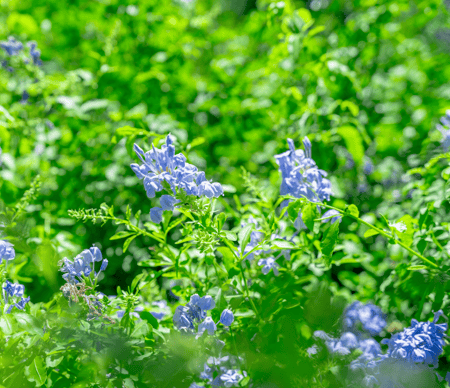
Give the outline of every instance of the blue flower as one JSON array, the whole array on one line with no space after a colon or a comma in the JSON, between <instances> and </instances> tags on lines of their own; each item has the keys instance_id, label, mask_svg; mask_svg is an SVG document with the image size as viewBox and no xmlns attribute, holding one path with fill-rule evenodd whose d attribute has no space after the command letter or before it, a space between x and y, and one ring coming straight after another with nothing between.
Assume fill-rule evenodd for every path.
<instances>
[{"instance_id":1,"label":"blue flower","mask_svg":"<svg viewBox=\"0 0 450 388\"><path fill-rule=\"evenodd\" d=\"M198 327L198 333L199 335L203 334L204 331L208 331L209 336L210 335L214 335L214 334L217 329L216 325L212 319L211 317L206 317L203 322L200 323Z\"/></svg>"},{"instance_id":2,"label":"blue flower","mask_svg":"<svg viewBox=\"0 0 450 388\"><path fill-rule=\"evenodd\" d=\"M150 217L153 223L161 223L162 221L162 217L163 209L159 207L155 207L150 210Z\"/></svg>"},{"instance_id":3,"label":"blue flower","mask_svg":"<svg viewBox=\"0 0 450 388\"><path fill-rule=\"evenodd\" d=\"M447 323L436 324L439 318L443 314L442 309L435 313L433 322L419 322L413 318L410 327L405 329L401 332L394 335L389 339L383 339L381 343L388 344L389 349L387 353L389 357L404 359L414 363L420 363L431 364L437 366L438 361L438 357L442 354L445 343L443 338L448 327Z\"/></svg>"},{"instance_id":4,"label":"blue flower","mask_svg":"<svg viewBox=\"0 0 450 388\"><path fill-rule=\"evenodd\" d=\"M259 260L258 263L259 266L263 266L262 271L263 274L266 275L268 274L270 270L274 270L273 271L276 277L279 273L278 271L279 265L278 265L273 257L269 257L269 258Z\"/></svg>"},{"instance_id":5,"label":"blue flower","mask_svg":"<svg viewBox=\"0 0 450 388\"><path fill-rule=\"evenodd\" d=\"M210 310L214 308L215 308L215 302L213 298L211 296L207 295L199 299L197 303L199 307L203 310Z\"/></svg>"},{"instance_id":6,"label":"blue flower","mask_svg":"<svg viewBox=\"0 0 450 388\"><path fill-rule=\"evenodd\" d=\"M437 124L436 128L440 131L443 136L441 143L444 150L448 150L450 147L450 110L447 110L445 116L443 116L440 120L442 124Z\"/></svg>"},{"instance_id":7,"label":"blue flower","mask_svg":"<svg viewBox=\"0 0 450 388\"><path fill-rule=\"evenodd\" d=\"M354 301L344 312L343 319L343 324L344 330L358 333L357 327L360 323L363 330L367 332L371 335L378 335L386 325L385 317L380 308L370 303L365 305L358 301Z\"/></svg>"},{"instance_id":8,"label":"blue flower","mask_svg":"<svg viewBox=\"0 0 450 388\"><path fill-rule=\"evenodd\" d=\"M71 261L67 258L63 258L62 263L61 272L64 272L63 279L72 284L80 283L76 278L78 277L81 281L82 276L88 277L94 269L95 276L98 277L101 271L105 270L108 264L108 260L106 259L102 260L102 255L100 251L97 247L92 247L89 249L84 250ZM95 262L99 262L97 261L102 261L102 262L99 273L95 273Z\"/></svg>"},{"instance_id":9,"label":"blue flower","mask_svg":"<svg viewBox=\"0 0 450 388\"><path fill-rule=\"evenodd\" d=\"M159 320L163 319L166 314L165 312L151 312L151 313L154 317L155 318Z\"/></svg>"},{"instance_id":10,"label":"blue flower","mask_svg":"<svg viewBox=\"0 0 450 388\"><path fill-rule=\"evenodd\" d=\"M195 327L194 323L203 321L206 317L206 310L214 309L215 304L211 297L207 296L200 298L198 294L193 294L190 299L186 306L178 306L174 314L173 319L174 324L179 330L186 331L193 331Z\"/></svg>"},{"instance_id":11,"label":"blue flower","mask_svg":"<svg viewBox=\"0 0 450 388\"><path fill-rule=\"evenodd\" d=\"M366 375L363 380L363 383L365 387L371 388L375 387L376 384L378 384L378 380L372 375Z\"/></svg>"},{"instance_id":12,"label":"blue flower","mask_svg":"<svg viewBox=\"0 0 450 388\"><path fill-rule=\"evenodd\" d=\"M4 41L0 42L0 47L4 49L8 55L13 56L13 55L17 55L23 48L23 44L19 41L17 41L14 37L10 36L6 42Z\"/></svg>"},{"instance_id":13,"label":"blue flower","mask_svg":"<svg viewBox=\"0 0 450 388\"><path fill-rule=\"evenodd\" d=\"M327 175L325 171L318 169L315 162L311 157L311 143L307 137L302 140L306 151L296 150L292 139L287 139L290 150L275 156L277 163L282 174L282 182L280 190L280 195L291 195L297 198L304 197L314 202L329 200L332 193L331 188L331 184L329 180L325 178Z\"/></svg>"},{"instance_id":14,"label":"blue flower","mask_svg":"<svg viewBox=\"0 0 450 388\"><path fill-rule=\"evenodd\" d=\"M163 195L161 199L161 208L153 208L150 215L153 222L160 223L162 219L162 211L167 210L173 211L174 205L180 201L174 198L177 188L184 190L187 195L193 195L198 197L205 196L208 198L218 197L223 194L223 187L218 183L212 183L205 178L205 173L198 171L197 167L186 162L186 158L182 153L175 155L175 148L173 145L173 137L169 134L166 138L166 142L160 149L156 149L152 144L152 151L144 152L138 145L134 144L134 150L142 163L141 165L134 163L130 166L139 179L143 179L144 187L149 198L155 197L156 193L162 191L164 188L162 184L164 181L168 183L170 187L172 195Z\"/></svg>"},{"instance_id":15,"label":"blue flower","mask_svg":"<svg viewBox=\"0 0 450 388\"><path fill-rule=\"evenodd\" d=\"M221 323L225 326L231 326L231 325L234 320L234 316L231 310L227 309L224 309L221 315L220 319L220 323Z\"/></svg>"},{"instance_id":16,"label":"blue flower","mask_svg":"<svg viewBox=\"0 0 450 388\"><path fill-rule=\"evenodd\" d=\"M160 199L160 203L162 208L165 212L165 210L173 211L174 207L174 205L180 202L181 201L169 195L162 195Z\"/></svg>"},{"instance_id":17,"label":"blue flower","mask_svg":"<svg viewBox=\"0 0 450 388\"><path fill-rule=\"evenodd\" d=\"M3 260L9 261L15 258L15 251L12 244L6 241L2 240L0 240L0 264L1 264Z\"/></svg>"},{"instance_id":18,"label":"blue flower","mask_svg":"<svg viewBox=\"0 0 450 388\"><path fill-rule=\"evenodd\" d=\"M107 267L108 263L108 260L106 259L105 258L102 262L100 269L100 271L105 271Z\"/></svg>"},{"instance_id":19,"label":"blue flower","mask_svg":"<svg viewBox=\"0 0 450 388\"><path fill-rule=\"evenodd\" d=\"M22 94L22 99L20 101L21 104L26 104L30 96L28 92L25 89Z\"/></svg>"},{"instance_id":20,"label":"blue flower","mask_svg":"<svg viewBox=\"0 0 450 388\"><path fill-rule=\"evenodd\" d=\"M243 377L243 376L239 374L237 370L229 370L224 373L216 378L211 385L216 386L222 386L229 387L238 386L239 382Z\"/></svg>"},{"instance_id":21,"label":"blue flower","mask_svg":"<svg viewBox=\"0 0 450 388\"><path fill-rule=\"evenodd\" d=\"M14 304L10 305L6 313L10 313L13 307L15 307L21 310L23 310L26 304L30 301L30 297L24 298L22 297L19 302L18 302Z\"/></svg>"},{"instance_id":22,"label":"blue flower","mask_svg":"<svg viewBox=\"0 0 450 388\"><path fill-rule=\"evenodd\" d=\"M31 41L27 43L27 45L30 49L30 54L33 60L34 65L40 66L42 63L41 58L40 60L41 53L39 49L37 49L37 43L33 41Z\"/></svg>"},{"instance_id":23,"label":"blue flower","mask_svg":"<svg viewBox=\"0 0 450 388\"><path fill-rule=\"evenodd\" d=\"M374 170L374 166L371 160L372 159L367 158L364 164L363 169L364 174L368 175L372 174Z\"/></svg>"},{"instance_id":24,"label":"blue flower","mask_svg":"<svg viewBox=\"0 0 450 388\"><path fill-rule=\"evenodd\" d=\"M6 285L3 288L9 296L14 297L12 296L22 297L24 293L25 289L26 288L22 285L17 283L12 283L7 280L5 281Z\"/></svg>"}]
</instances>

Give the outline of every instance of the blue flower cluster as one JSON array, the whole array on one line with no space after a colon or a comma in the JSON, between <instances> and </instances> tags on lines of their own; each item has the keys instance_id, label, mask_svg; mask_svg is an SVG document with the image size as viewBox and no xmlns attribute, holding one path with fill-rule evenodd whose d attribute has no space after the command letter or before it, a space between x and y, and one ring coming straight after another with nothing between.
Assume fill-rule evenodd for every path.
<instances>
[{"instance_id":1,"label":"blue flower cluster","mask_svg":"<svg viewBox=\"0 0 450 388\"><path fill-rule=\"evenodd\" d=\"M215 302L209 294L200 298L198 294L191 295L191 297L189 302L184 306L179 306L177 307L173 317L173 322L177 329L184 332L193 332L195 329L195 323L200 323L199 328L199 333L201 324L201 333L207 329L209 334L214 334L216 327L212 319L206 320L207 310L212 310L215 306Z\"/></svg>"},{"instance_id":2,"label":"blue flower cluster","mask_svg":"<svg viewBox=\"0 0 450 388\"><path fill-rule=\"evenodd\" d=\"M10 260L13 260L15 257L15 251L12 244L6 241L2 240L0 240L0 263L1 265L4 259L6 263Z\"/></svg>"},{"instance_id":3,"label":"blue flower cluster","mask_svg":"<svg viewBox=\"0 0 450 388\"><path fill-rule=\"evenodd\" d=\"M256 255L271 255L270 257L266 257L262 258L258 261L258 265L262 267L262 274L267 275L272 269L276 277L279 274L278 269L280 266L276 261L279 257L284 256L285 260L290 260L290 250L288 249L281 251L277 257L274 256L274 251L269 249L270 250L264 250L258 249L249 254L245 259L249 261L252 261ZM250 241L244 249L243 254L246 254L252 250L260 243L264 236L264 234L255 230L250 233ZM253 217L249 217L246 223L241 223L242 228L248 224L253 223L257 229L259 227L258 222ZM282 239L286 240L286 237L282 237L274 232L269 239L273 240L278 239ZM237 255L241 256L240 251L236 251Z\"/></svg>"},{"instance_id":4,"label":"blue flower cluster","mask_svg":"<svg viewBox=\"0 0 450 388\"><path fill-rule=\"evenodd\" d=\"M26 304L30 301L30 297L24 298L25 287L23 285L16 283L11 283L10 281L6 280L3 286L3 291L2 295L5 306L9 304L9 306L5 313L9 314L14 307L23 310ZM7 266L8 261L15 258L15 251L12 244L4 240L0 240L0 263L1 265L4 259ZM10 298L14 298L11 303Z\"/></svg>"},{"instance_id":5,"label":"blue flower cluster","mask_svg":"<svg viewBox=\"0 0 450 388\"><path fill-rule=\"evenodd\" d=\"M316 162L312 159L311 148L311 141L305 136L303 143L305 150L296 150L292 139L287 139L289 150L281 154L275 156L276 161L282 174L282 183L280 189L280 195L291 195L297 198L305 198L312 202L318 202L329 201L332 194L331 183L326 177L327 173L317 167ZM301 216L301 211L298 216L294 224L298 230L306 228ZM324 218L332 215L336 215L335 211L331 210L324 214ZM333 217L331 220L332 224L337 220L341 221L341 217ZM290 201L283 201L282 207L286 206ZM329 221L326 218L325 222Z\"/></svg>"},{"instance_id":6,"label":"blue flower cluster","mask_svg":"<svg viewBox=\"0 0 450 388\"><path fill-rule=\"evenodd\" d=\"M330 336L326 333L322 331L314 331L314 337L324 340L327 348L330 353L344 355L350 354L354 348L362 351L361 359L365 360L374 358L381 352L381 348L378 342L372 338L359 339L353 332L344 332L338 340ZM315 354L316 352L310 348L309 353Z\"/></svg>"},{"instance_id":7,"label":"blue flower cluster","mask_svg":"<svg viewBox=\"0 0 450 388\"><path fill-rule=\"evenodd\" d=\"M207 361L204 365L204 370L200 373L199 377L206 381L214 387L234 387L239 386L239 382L247 375L245 371L240 374L239 366L242 361L241 357L235 357L228 355L216 357L209 357ZM201 388L203 387L194 382L188 388ZM218 375L214 378L215 373Z\"/></svg>"},{"instance_id":8,"label":"blue flower cluster","mask_svg":"<svg viewBox=\"0 0 450 388\"><path fill-rule=\"evenodd\" d=\"M450 110L447 110L445 116L443 116L440 120L441 124L437 124L436 128L442 133L443 137L441 143L445 151L447 151L450 147Z\"/></svg>"},{"instance_id":9,"label":"blue flower cluster","mask_svg":"<svg viewBox=\"0 0 450 388\"><path fill-rule=\"evenodd\" d=\"M219 320L216 324L211 317L207 316L207 310L211 310L215 307L215 303L211 296L207 295L200 298L198 294L193 294L186 306L178 306L174 314L173 319L174 324L177 329L185 333L195 334L195 324L199 322L196 339L200 338L206 330L209 336L213 336L217 329L219 323L227 327L231 326L234 320L234 316L231 310L225 308L222 312ZM235 359L229 356L219 357L210 357L204 366L204 370L200 375L200 379L207 380L214 386L219 386L232 387L239 383L243 376L239 374L236 365L224 365ZM215 343L220 352L225 344L224 342L216 339ZM190 388L198 387L197 383L192 383ZM213 373L218 373L217 377L213 379Z\"/></svg>"},{"instance_id":10,"label":"blue flower cluster","mask_svg":"<svg viewBox=\"0 0 450 388\"><path fill-rule=\"evenodd\" d=\"M385 318L378 307L371 304L363 305L359 302L355 302L343 314L343 326L347 331L338 339L333 338L323 331L315 331L314 336L323 340L330 353L342 355L350 354L355 349L359 349L362 353L357 359L351 362L349 366L351 371L363 373L359 381L366 387L381 387L386 388L390 387L407 388L414 376L428 376L428 378L434 378L431 372L438 366L438 358L443 353L444 339L448 327L447 323L436 323L443 314L442 310L436 312L432 322L419 322L413 318L410 327L394 335L389 339L383 339L380 343L389 345L387 352L383 354L379 343L368 335L379 335L386 324ZM317 353L317 345L306 350L311 356ZM439 380L443 380L442 376L436 373ZM450 382L450 373L446 377ZM357 327L361 325L362 331Z\"/></svg>"},{"instance_id":11,"label":"blue flower cluster","mask_svg":"<svg viewBox=\"0 0 450 388\"><path fill-rule=\"evenodd\" d=\"M366 332L373 336L379 335L380 333L386 325L386 318L379 307L370 303L363 305L360 301L355 301L344 311L343 318L343 329L346 331L350 331L356 334L359 334L359 330Z\"/></svg>"},{"instance_id":12,"label":"blue flower cluster","mask_svg":"<svg viewBox=\"0 0 450 388\"><path fill-rule=\"evenodd\" d=\"M175 155L175 148L173 145L173 137L169 134L166 138L166 142L160 149L156 149L152 144L152 151L144 152L138 145L134 144L134 150L142 163L141 165L133 163L131 167L139 179L143 179L144 187L149 198L155 197L156 192L160 192L164 189L163 182L167 182L171 190L171 195L163 195L160 200L161 207L152 208L150 212L150 216L153 222L158 223L162 222L162 213L166 210L173 211L176 204L180 202L176 197L176 188L182 189L186 194L198 197L205 196L208 198L218 197L223 194L223 189L220 183L207 181L204 172L200 171L193 165L186 162L186 157L181 153Z\"/></svg>"},{"instance_id":13,"label":"blue flower cluster","mask_svg":"<svg viewBox=\"0 0 450 388\"><path fill-rule=\"evenodd\" d=\"M16 56L24 49L23 43L10 36L7 41L0 42L0 47L5 51L8 56ZM27 43L29 49L29 53L30 57L25 57L24 61L26 64L30 62L30 58L34 65L38 66L42 66L41 53L37 47L37 43L35 41L31 41ZM6 68L8 71L13 72L13 68L9 67L7 61L1 61L2 67Z\"/></svg>"},{"instance_id":14,"label":"blue flower cluster","mask_svg":"<svg viewBox=\"0 0 450 388\"><path fill-rule=\"evenodd\" d=\"M434 314L434 318L432 322L422 322L412 319L410 327L405 329L401 332L393 335L391 339L383 339L381 343L389 345L387 356L391 358L399 358L404 359L410 362L419 363L423 363L437 367L438 361L438 357L443 353L444 339L443 339L448 328L447 323L436 324L439 319L443 314L443 310L440 310Z\"/></svg>"},{"instance_id":15,"label":"blue flower cluster","mask_svg":"<svg viewBox=\"0 0 450 388\"><path fill-rule=\"evenodd\" d=\"M17 55L23 48L23 46L22 42L16 40L14 37L10 36L6 42L4 41L0 42L0 47L5 50L8 55L11 56Z\"/></svg>"},{"instance_id":16,"label":"blue flower cluster","mask_svg":"<svg viewBox=\"0 0 450 388\"><path fill-rule=\"evenodd\" d=\"M364 382L366 387L372 387L376 384L381 387L406 387L409 385L404 385L406 381L410 380L411 376L424 374L428 373L431 378L431 371L438 367L438 357L443 353L444 339L448 327L447 323L436 323L443 314L442 309L434 314L434 318L432 322L422 322L412 319L410 327L405 329L401 332L395 334L389 339L384 339L380 342L388 345L388 350L386 354L377 353L377 359L364 360L366 359L358 359L353 362L351 366L353 370L358 369L363 370L365 374ZM438 379L442 380L441 376L437 374Z\"/></svg>"},{"instance_id":17,"label":"blue flower cluster","mask_svg":"<svg viewBox=\"0 0 450 388\"><path fill-rule=\"evenodd\" d=\"M305 152L302 150L296 150L292 139L287 139L289 150L281 154L275 156L277 163L282 174L282 182L280 190L280 195L291 195L297 198L304 197L313 202L321 202L325 200L329 201L332 194L331 185L330 181L324 177L328 176L325 171L318 169L316 164L311 155L311 143L306 136L303 140L303 144L305 148Z\"/></svg>"},{"instance_id":18,"label":"blue flower cluster","mask_svg":"<svg viewBox=\"0 0 450 388\"><path fill-rule=\"evenodd\" d=\"M92 247L92 248L84 250L71 261L65 257L63 260L63 265L59 271L66 273L62 276L69 284L76 284L82 281L82 276L88 277L94 269L94 276L97 277L102 271L106 270L108 263L108 259L102 259L102 255L100 250L96 247ZM101 262L102 262L99 272L95 272L95 262ZM78 277L79 281L75 278Z\"/></svg>"}]
</instances>

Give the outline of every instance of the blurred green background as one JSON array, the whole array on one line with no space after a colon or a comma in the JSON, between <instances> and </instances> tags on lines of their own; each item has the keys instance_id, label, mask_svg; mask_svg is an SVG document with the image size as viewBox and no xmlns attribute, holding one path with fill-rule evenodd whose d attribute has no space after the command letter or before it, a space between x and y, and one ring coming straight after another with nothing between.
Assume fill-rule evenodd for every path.
<instances>
[{"instance_id":1,"label":"blurred green background","mask_svg":"<svg viewBox=\"0 0 450 388\"><path fill-rule=\"evenodd\" d=\"M147 150L151 139L158 140L170 132L177 137L177 152L183 151L191 163L206 171L206 177L225 184L227 202L234 205L234 194L246 202L240 166L277 187L281 181L273 155L287 150L286 138L291 137L299 147L301 138L307 135L313 142L313 157L320 168L328 172L335 193L330 204L354 203L365 212L378 210L396 216L413 208L412 194L404 187L412 179L404 171L421 165L442 150L436 124L449 106L450 92L449 76L450 18L444 1L369 0L255 1L138 1L100 0L81 1L39 0L0 0L0 41L12 35L23 41L35 40L42 52L43 67L34 74L22 69L12 73L3 72L0 81L0 105L8 110L0 112L0 146L3 152L0 186L1 201L8 206L17 202L39 173L42 181L41 197L27 207L27 215L14 228L14 243L23 266L16 266L24 276L16 276L36 302L48 300L63 283L56 264L64 255L71 257L95 243L109 260L108 277L102 280L103 293L112 294L117 285L126 286L140 269L136 263L150 256L149 240L134 240L124 255L121 241L108 241L116 230L76 222L67 215L69 209L98 208L104 201L124 214L128 205L147 216L152 203L128 165L136 160L131 148L134 141ZM31 95L28 105L19 103L24 89ZM373 250L372 255L383 255L383 249ZM333 273L337 282L347 281Z\"/></svg>"}]
</instances>

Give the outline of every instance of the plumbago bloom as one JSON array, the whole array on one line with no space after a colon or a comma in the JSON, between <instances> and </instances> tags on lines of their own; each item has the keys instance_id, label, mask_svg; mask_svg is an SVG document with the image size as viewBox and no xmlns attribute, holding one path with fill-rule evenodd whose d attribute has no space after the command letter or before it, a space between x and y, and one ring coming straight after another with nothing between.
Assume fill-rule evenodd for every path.
<instances>
[{"instance_id":1,"label":"plumbago bloom","mask_svg":"<svg viewBox=\"0 0 450 388\"><path fill-rule=\"evenodd\" d=\"M216 324L211 317L206 316L207 310L211 310L215 307L215 303L211 296L207 295L200 298L198 294L193 294L186 306L178 306L173 317L174 326L183 333L195 334L196 324L198 324L198 329L195 338L197 339L201 337L205 331L211 336L215 335L216 330L219 323L227 327L231 326L234 320L234 316L230 309L224 309L221 314L220 319ZM232 387L237 386L244 376L239 373L238 365L242 362L242 358L225 355L221 353L225 343L215 338L214 342L215 353L218 357L209 357L207 361L204 365L204 370L200 373L199 378L206 381L214 387ZM193 382L189 388L201 387L197 383Z\"/></svg>"},{"instance_id":2,"label":"plumbago bloom","mask_svg":"<svg viewBox=\"0 0 450 388\"><path fill-rule=\"evenodd\" d=\"M370 303L363 305L360 301L355 301L344 311L343 318L343 329L354 333L360 335L360 331L368 333L373 336L381 334L380 333L386 325L385 315L382 312L380 308Z\"/></svg>"},{"instance_id":3,"label":"plumbago bloom","mask_svg":"<svg viewBox=\"0 0 450 388\"><path fill-rule=\"evenodd\" d=\"M150 210L150 216L152 221L159 224L162 220L163 211L172 211L181 200L174 198L177 194L177 188L183 190L186 195L198 197L206 196L208 198L218 197L223 194L223 189L220 183L208 181L205 176L204 172L200 171L193 165L186 162L186 157L181 153L175 155L175 148L173 145L173 135L167 135L165 144L160 149L156 149L152 144L152 150L144 152L138 145L134 144L134 150L142 163L141 165L134 163L130 165L138 178L142 179L148 198L154 198L156 194L164 189L163 183L166 182L170 188L170 195L161 195L160 202L161 207L155 207Z\"/></svg>"},{"instance_id":4,"label":"plumbago bloom","mask_svg":"<svg viewBox=\"0 0 450 388\"><path fill-rule=\"evenodd\" d=\"M446 152L450 147L450 110L447 110L445 116L443 116L440 120L441 124L437 124L436 128L440 131L443 137L441 142L442 146Z\"/></svg>"},{"instance_id":5,"label":"plumbago bloom","mask_svg":"<svg viewBox=\"0 0 450 388\"><path fill-rule=\"evenodd\" d=\"M444 313L440 310L434 314L433 322L419 322L413 318L410 327L405 329L401 332L395 334L389 339L384 339L380 342L389 346L386 354L377 353L375 357L360 357L349 365L351 369L363 371L365 375L363 382L366 387L402 387L407 388L412 387L437 386L432 372L438 365L438 358L443 353L444 339L448 327L447 323L436 323ZM441 381L443 377L436 373L436 377Z\"/></svg>"},{"instance_id":6,"label":"plumbago bloom","mask_svg":"<svg viewBox=\"0 0 450 388\"><path fill-rule=\"evenodd\" d=\"M248 374L244 371L241 372L240 366L243 360L241 357L220 354L216 357L209 357L207 361L204 365L204 370L200 373L199 377L207 383L214 387L235 387L239 386L239 382ZM194 382L188 388L196 388L203 387Z\"/></svg>"},{"instance_id":7,"label":"plumbago bloom","mask_svg":"<svg viewBox=\"0 0 450 388\"><path fill-rule=\"evenodd\" d=\"M0 240L0 263L1 265L4 260L7 265L7 262L14 259L15 257L15 251L12 244L6 241L2 240Z\"/></svg>"},{"instance_id":8,"label":"plumbago bloom","mask_svg":"<svg viewBox=\"0 0 450 388\"><path fill-rule=\"evenodd\" d=\"M3 286L3 299L5 302L5 306L9 304L9 306L5 313L9 314L14 307L19 308L17 309L23 310L26 304L30 301L30 297L25 298L23 297L25 289L23 285L16 283L12 283L7 280L5 280L6 285ZM12 302L11 302L10 298L14 298Z\"/></svg>"},{"instance_id":9,"label":"plumbago bloom","mask_svg":"<svg viewBox=\"0 0 450 388\"><path fill-rule=\"evenodd\" d=\"M214 334L216 327L212 319L206 320L206 311L215 308L215 303L211 296L207 295L201 298L200 298L198 294L191 295L191 297L189 302L184 306L179 306L177 307L173 317L173 321L176 328L182 332L187 333L193 333L195 330L195 324L200 323L198 330L198 334L202 334L206 329L210 335Z\"/></svg>"},{"instance_id":10,"label":"plumbago bloom","mask_svg":"<svg viewBox=\"0 0 450 388\"><path fill-rule=\"evenodd\" d=\"M63 261L58 264L62 265L60 271L66 273L62 276L65 281L71 284L76 284L80 282L78 281L83 281L82 276L89 277L89 276L93 270L96 279L100 273L105 270L108 264L108 259L102 259L102 255L100 250L96 247L92 247L92 248L84 250L71 261L67 258L63 258ZM99 272L95 272L95 262L101 262L102 262Z\"/></svg>"},{"instance_id":11,"label":"plumbago bloom","mask_svg":"<svg viewBox=\"0 0 450 388\"><path fill-rule=\"evenodd\" d=\"M297 198L306 198L313 202L321 202L325 200L329 201L332 194L330 181L324 177L328 176L325 171L318 169L316 164L311 155L311 143L306 136L303 140L303 144L305 148L305 152L302 150L296 150L292 139L287 139L289 150L281 154L275 156L276 161L282 174L282 182L280 190L280 195L291 195Z\"/></svg>"},{"instance_id":12,"label":"plumbago bloom","mask_svg":"<svg viewBox=\"0 0 450 388\"><path fill-rule=\"evenodd\" d=\"M6 311L7 315L11 312L14 307L23 310L26 304L30 301L30 297L24 298L25 287L23 285L5 280L2 290L2 295L5 308L8 304L9 306ZM0 240L0 265L4 261L6 266L9 260L15 259L15 251L12 244L4 240Z\"/></svg>"},{"instance_id":13,"label":"plumbago bloom","mask_svg":"<svg viewBox=\"0 0 450 388\"><path fill-rule=\"evenodd\" d=\"M101 301L105 298L103 293L94 294L99 274L107 269L108 259L103 259L100 249L94 246L89 249L84 250L71 261L66 258L58 263L61 267L60 271L65 273L62 277L67 281L61 288L64 296L69 299L69 306L73 302L78 303L80 298L85 302L89 309L87 320L91 320L102 316L103 305ZM95 262L101 262L99 272L95 271ZM92 287L86 287L85 280L89 280ZM92 289L91 294L85 293ZM90 276L93 271L94 279ZM110 320L107 316L106 319Z\"/></svg>"},{"instance_id":14,"label":"plumbago bloom","mask_svg":"<svg viewBox=\"0 0 450 388\"><path fill-rule=\"evenodd\" d=\"M448 327L447 323L436 324L439 319L444 313L440 310L434 314L434 318L432 322L422 322L412 319L410 327L405 329L401 332L396 334L390 339L383 339L381 343L387 344L389 348L387 354L390 358L397 358L404 359L410 362L419 363L423 363L437 367L438 361L438 357L442 354L443 350L445 333Z\"/></svg>"},{"instance_id":15,"label":"plumbago bloom","mask_svg":"<svg viewBox=\"0 0 450 388\"><path fill-rule=\"evenodd\" d=\"M2 48L8 57L18 57L22 53L21 58L25 64L31 63L36 66L42 66L41 53L37 47L37 43L35 41L31 41L26 44L29 49L29 56L23 51L24 47L23 43L10 36L7 41L0 41L0 48ZM1 61L2 67L6 68L8 71L13 72L14 70L13 68L8 66L8 62L5 60Z\"/></svg>"},{"instance_id":16,"label":"plumbago bloom","mask_svg":"<svg viewBox=\"0 0 450 388\"><path fill-rule=\"evenodd\" d=\"M296 198L305 198L312 202L318 202L329 201L332 194L331 183L326 177L328 173L318 168L315 162L312 158L311 149L311 141L305 136L303 143L305 150L296 150L293 139L287 139L289 150L281 154L275 156L276 161L282 174L282 183L280 189L280 195L290 195ZM301 217L301 211L294 225L298 229L305 229L306 227ZM285 201L282 205L286 206L289 201ZM337 221L333 217L332 222Z\"/></svg>"},{"instance_id":17,"label":"plumbago bloom","mask_svg":"<svg viewBox=\"0 0 450 388\"><path fill-rule=\"evenodd\" d=\"M271 256L262 258L258 261L258 265L262 267L262 273L266 276L272 269L276 277L279 273L277 269L281 266L275 261L282 256L284 256L285 260L290 260L290 250L288 249L280 251L270 249L266 250L258 249L249 254L245 259L250 262L254 259L255 255L269 255ZM265 235L261 232L253 230L250 235L250 240L246 247L244 248L243 255L240 254L240 249L235 251L238 256L242 257L256 247L260 243L264 236ZM253 217L249 217L246 224L245 222L241 223L241 228L242 228L251 223L255 225L255 228L259 228L259 224ZM287 238L274 233L270 236L270 240L286 240ZM277 257L274 256L275 253L279 253Z\"/></svg>"}]
</instances>

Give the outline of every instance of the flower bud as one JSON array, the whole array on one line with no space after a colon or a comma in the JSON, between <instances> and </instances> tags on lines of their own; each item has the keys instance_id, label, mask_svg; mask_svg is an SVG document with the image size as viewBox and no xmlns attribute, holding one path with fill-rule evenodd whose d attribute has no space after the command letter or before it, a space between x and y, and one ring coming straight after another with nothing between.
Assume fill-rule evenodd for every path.
<instances>
[{"instance_id":1,"label":"flower bud","mask_svg":"<svg viewBox=\"0 0 450 388\"><path fill-rule=\"evenodd\" d=\"M221 315L220 319L220 323L221 323L225 326L230 326L234 320L234 316L231 310L227 309L224 309Z\"/></svg>"}]
</instances>

